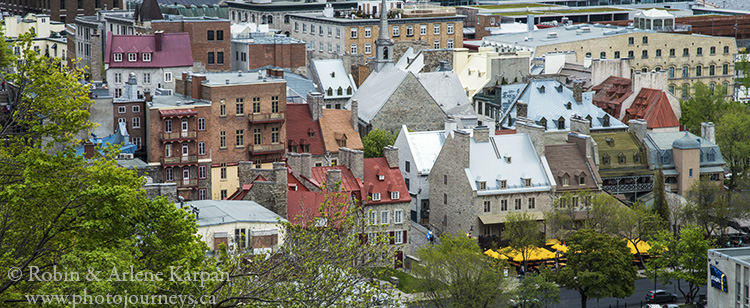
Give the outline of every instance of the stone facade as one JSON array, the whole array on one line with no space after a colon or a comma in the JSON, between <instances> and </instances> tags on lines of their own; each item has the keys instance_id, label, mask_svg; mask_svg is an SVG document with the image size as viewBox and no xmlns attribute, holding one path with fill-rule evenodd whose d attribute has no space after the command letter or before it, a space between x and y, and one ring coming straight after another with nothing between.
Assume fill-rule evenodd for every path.
<instances>
[{"instance_id":1,"label":"stone facade","mask_svg":"<svg viewBox=\"0 0 750 308\"><path fill-rule=\"evenodd\" d=\"M255 168L254 164L250 162L240 162L238 168L240 183L245 184L252 183L252 187L243 198L243 200L254 201L274 212L283 218L287 218L287 168L284 162L273 163L273 169L261 169ZM267 181L253 181L259 176L263 176Z\"/></svg>"},{"instance_id":2,"label":"stone facade","mask_svg":"<svg viewBox=\"0 0 750 308\"><path fill-rule=\"evenodd\" d=\"M401 84L390 97L370 123L369 128L360 127L360 134L365 134L374 129L378 129L391 132L393 134L397 134L400 130L402 125L406 125L411 129L417 131L438 130L443 128L446 117L446 115L427 91L421 84L413 74L409 73ZM409 101L409 105L404 103Z\"/></svg>"}]
</instances>

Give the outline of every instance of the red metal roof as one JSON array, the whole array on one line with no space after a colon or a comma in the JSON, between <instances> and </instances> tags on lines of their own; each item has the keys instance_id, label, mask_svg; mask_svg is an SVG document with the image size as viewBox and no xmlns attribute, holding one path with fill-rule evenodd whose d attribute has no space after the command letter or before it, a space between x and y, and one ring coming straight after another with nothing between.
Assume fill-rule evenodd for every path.
<instances>
[{"instance_id":1,"label":"red metal roof","mask_svg":"<svg viewBox=\"0 0 750 308\"><path fill-rule=\"evenodd\" d=\"M505 135L516 134L516 130L514 129L503 129L501 130L495 130L495 135Z\"/></svg>"},{"instance_id":2,"label":"red metal roof","mask_svg":"<svg viewBox=\"0 0 750 308\"><path fill-rule=\"evenodd\" d=\"M105 63L109 64L109 68L140 68L163 67L189 67L193 65L193 60L190 41L188 33L165 33L161 34L161 49L158 51L156 34L148 35L115 35L108 31L107 36L107 48L105 52ZM138 56L136 61L128 61L128 57L127 53L136 52ZM151 61L145 62L142 55L145 52L152 52ZM118 52L123 54L122 61L116 62L114 60L113 54Z\"/></svg>"},{"instance_id":3,"label":"red metal roof","mask_svg":"<svg viewBox=\"0 0 750 308\"><path fill-rule=\"evenodd\" d=\"M679 127L679 121L675 115L665 91L657 89L653 89L643 88L638 94L630 107L626 111L626 115L624 119L625 123L633 119L644 119L647 123L647 128L651 129L654 128Z\"/></svg>"},{"instance_id":4,"label":"red metal roof","mask_svg":"<svg viewBox=\"0 0 750 308\"><path fill-rule=\"evenodd\" d=\"M632 94L632 82L630 79L612 76L611 76L600 84L591 88L595 91L593 98L594 105L601 108L615 118L620 118L621 106L622 102Z\"/></svg>"},{"instance_id":5,"label":"red metal roof","mask_svg":"<svg viewBox=\"0 0 750 308\"><path fill-rule=\"evenodd\" d=\"M196 109L190 108L186 108L188 109L175 109L159 110L161 118L162 117L173 117L192 116L197 115L197 113Z\"/></svg>"},{"instance_id":6,"label":"red metal roof","mask_svg":"<svg viewBox=\"0 0 750 308\"><path fill-rule=\"evenodd\" d=\"M321 217L320 208L321 204L328 202L336 206L330 206L331 214L335 209L343 212L348 210L348 205L351 199L351 192L332 192L320 191L316 192L306 191L288 191L287 196L287 216L289 221L294 224L311 223L317 217Z\"/></svg>"},{"instance_id":7,"label":"red metal roof","mask_svg":"<svg viewBox=\"0 0 750 308\"><path fill-rule=\"evenodd\" d=\"M324 166L320 167L313 167L310 182L319 188L323 182L326 182L327 174L328 170L336 169L341 170L342 178L342 190L349 192L360 192L360 187L359 183L353 175L351 171L345 166ZM367 167L365 164L365 170Z\"/></svg>"},{"instance_id":8,"label":"red metal roof","mask_svg":"<svg viewBox=\"0 0 750 308\"><path fill-rule=\"evenodd\" d=\"M409 202L411 201L409 193L399 168L389 168L386 158L381 157L377 158L370 158L364 159L364 187L367 196L371 196L372 192L379 192L381 195L381 201L376 201L369 200L367 203L369 205ZM399 199L391 200L391 191L399 191ZM378 177L379 174L385 175L385 178L382 182Z\"/></svg>"},{"instance_id":9,"label":"red metal roof","mask_svg":"<svg viewBox=\"0 0 750 308\"><path fill-rule=\"evenodd\" d=\"M313 121L309 108L307 104L287 104L286 114L289 125L287 125L287 136L289 145L310 145L310 154L315 155L321 155L325 154L325 150L320 127L317 121ZM299 147L298 152L303 151ZM312 132L313 137L309 137Z\"/></svg>"}]
</instances>

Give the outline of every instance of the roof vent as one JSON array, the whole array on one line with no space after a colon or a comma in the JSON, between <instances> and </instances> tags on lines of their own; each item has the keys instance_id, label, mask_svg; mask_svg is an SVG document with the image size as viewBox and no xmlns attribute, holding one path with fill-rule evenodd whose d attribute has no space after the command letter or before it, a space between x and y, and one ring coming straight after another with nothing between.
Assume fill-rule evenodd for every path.
<instances>
[{"instance_id":1,"label":"roof vent","mask_svg":"<svg viewBox=\"0 0 750 308\"><path fill-rule=\"evenodd\" d=\"M590 33L591 31L591 27L587 26L585 27L581 27L580 30L582 30L583 33Z\"/></svg>"},{"instance_id":2,"label":"roof vent","mask_svg":"<svg viewBox=\"0 0 750 308\"><path fill-rule=\"evenodd\" d=\"M557 32L551 32L547 34L547 38L549 39L553 39L558 38Z\"/></svg>"},{"instance_id":3,"label":"roof vent","mask_svg":"<svg viewBox=\"0 0 750 308\"><path fill-rule=\"evenodd\" d=\"M242 71L238 71L238 77L242 77Z\"/></svg>"},{"instance_id":4,"label":"roof vent","mask_svg":"<svg viewBox=\"0 0 750 308\"><path fill-rule=\"evenodd\" d=\"M226 79L225 80L226 84L230 84L230 79L228 78Z\"/></svg>"}]
</instances>

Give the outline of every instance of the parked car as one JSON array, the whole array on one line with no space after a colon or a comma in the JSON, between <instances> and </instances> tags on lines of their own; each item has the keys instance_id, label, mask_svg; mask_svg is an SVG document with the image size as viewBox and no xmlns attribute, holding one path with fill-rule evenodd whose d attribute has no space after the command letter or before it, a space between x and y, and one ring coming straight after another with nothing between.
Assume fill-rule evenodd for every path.
<instances>
[{"instance_id":1,"label":"parked car","mask_svg":"<svg viewBox=\"0 0 750 308\"><path fill-rule=\"evenodd\" d=\"M675 304L664 304L666 305L662 305L661 308L679 308L679 305Z\"/></svg>"},{"instance_id":2,"label":"parked car","mask_svg":"<svg viewBox=\"0 0 750 308\"><path fill-rule=\"evenodd\" d=\"M643 307L644 308L660 308L662 307L657 304L648 304Z\"/></svg>"},{"instance_id":3,"label":"parked car","mask_svg":"<svg viewBox=\"0 0 750 308\"><path fill-rule=\"evenodd\" d=\"M664 290L650 290L646 295L646 303L670 303L675 302L678 298L676 294L668 292Z\"/></svg>"}]
</instances>

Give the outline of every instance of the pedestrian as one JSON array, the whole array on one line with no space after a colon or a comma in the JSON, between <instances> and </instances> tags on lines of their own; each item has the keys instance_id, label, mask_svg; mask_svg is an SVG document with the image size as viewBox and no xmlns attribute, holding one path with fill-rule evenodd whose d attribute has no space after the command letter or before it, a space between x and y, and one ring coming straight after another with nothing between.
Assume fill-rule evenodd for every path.
<instances>
[{"instance_id":1,"label":"pedestrian","mask_svg":"<svg viewBox=\"0 0 750 308\"><path fill-rule=\"evenodd\" d=\"M6 82L4 79L2 82L2 91L5 91L6 89Z\"/></svg>"}]
</instances>

